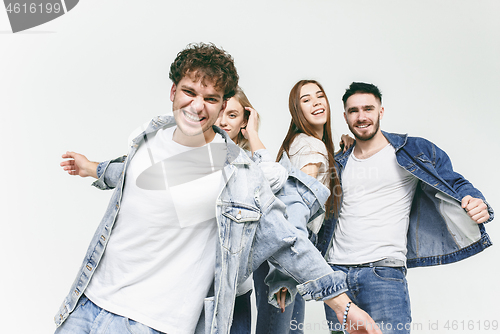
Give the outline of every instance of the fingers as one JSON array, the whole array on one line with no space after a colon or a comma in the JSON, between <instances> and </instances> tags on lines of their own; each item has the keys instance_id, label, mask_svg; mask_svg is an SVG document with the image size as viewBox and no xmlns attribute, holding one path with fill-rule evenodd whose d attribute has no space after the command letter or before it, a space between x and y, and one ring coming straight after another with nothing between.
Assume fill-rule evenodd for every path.
<instances>
[{"instance_id":1,"label":"fingers","mask_svg":"<svg viewBox=\"0 0 500 334\"><path fill-rule=\"evenodd\" d=\"M281 308L281 312L284 313L285 310L286 300L287 289L286 288L282 288L281 290L280 303Z\"/></svg>"},{"instance_id":2,"label":"fingers","mask_svg":"<svg viewBox=\"0 0 500 334\"><path fill-rule=\"evenodd\" d=\"M466 195L468 196L463 197L461 203L463 209L464 207L464 210L472 197L470 195Z\"/></svg>"},{"instance_id":3,"label":"fingers","mask_svg":"<svg viewBox=\"0 0 500 334\"><path fill-rule=\"evenodd\" d=\"M477 223L482 223L486 222L489 218L488 208L482 199L478 198L474 198L467 194L462 200L462 208L464 208L469 216Z\"/></svg>"},{"instance_id":4,"label":"fingers","mask_svg":"<svg viewBox=\"0 0 500 334\"><path fill-rule=\"evenodd\" d=\"M68 151L62 155L62 158L66 159L70 158L74 158L74 157L77 153L70 151Z\"/></svg>"},{"instance_id":5,"label":"fingers","mask_svg":"<svg viewBox=\"0 0 500 334\"><path fill-rule=\"evenodd\" d=\"M257 122L258 112L254 109L250 107L246 107L244 108L250 112L249 121L252 120L253 122Z\"/></svg>"},{"instance_id":6,"label":"fingers","mask_svg":"<svg viewBox=\"0 0 500 334\"><path fill-rule=\"evenodd\" d=\"M77 153L68 151L62 155L62 158L67 159L72 159L70 160L61 161L60 166L64 168L62 169L67 172L68 172L69 175L78 175L79 173L78 168L75 162L74 158Z\"/></svg>"},{"instance_id":7,"label":"fingers","mask_svg":"<svg viewBox=\"0 0 500 334\"><path fill-rule=\"evenodd\" d=\"M354 143L354 139L348 135L347 134L343 134L341 137L341 140L339 144L343 149L343 152L346 152Z\"/></svg>"}]
</instances>

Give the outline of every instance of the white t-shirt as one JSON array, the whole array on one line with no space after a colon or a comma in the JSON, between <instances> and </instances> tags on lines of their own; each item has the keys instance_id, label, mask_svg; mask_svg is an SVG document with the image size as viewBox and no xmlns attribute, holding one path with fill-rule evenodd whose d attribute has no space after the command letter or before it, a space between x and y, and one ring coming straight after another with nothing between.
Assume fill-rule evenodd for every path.
<instances>
[{"instance_id":1,"label":"white t-shirt","mask_svg":"<svg viewBox=\"0 0 500 334\"><path fill-rule=\"evenodd\" d=\"M289 148L290 161L293 166L300 169L309 164L315 164L320 163L319 172L315 178L327 187L330 185L330 173L328 173L329 164L328 163L328 153L325 144L320 140L314 137L301 133L295 137ZM325 218L325 214L322 214L308 223L307 226L313 233L318 233Z\"/></svg>"},{"instance_id":2,"label":"white t-shirt","mask_svg":"<svg viewBox=\"0 0 500 334\"><path fill-rule=\"evenodd\" d=\"M326 186L329 187L329 181L330 179L328 171L329 166L328 161L328 153L325 144L320 140L314 137L302 133L297 135L291 144L289 149L290 161L295 168L302 169L305 165L320 163L319 172L316 179Z\"/></svg>"},{"instance_id":3,"label":"white t-shirt","mask_svg":"<svg viewBox=\"0 0 500 334\"><path fill-rule=\"evenodd\" d=\"M193 333L209 289L214 279L217 229L216 218L216 199L223 187L222 170L226 155L226 143L219 134L211 143L197 148L183 146L171 140L176 127L161 129L142 143L127 169L121 205L110 239L101 261L85 293L95 304L110 312L132 319L157 330L171 334Z\"/></svg>"},{"instance_id":4,"label":"white t-shirt","mask_svg":"<svg viewBox=\"0 0 500 334\"><path fill-rule=\"evenodd\" d=\"M393 258L406 261L406 240L410 210L418 179L397 164L394 146L389 145L367 159L357 159L352 152L349 158L342 176L343 201L331 248L327 258L328 262L332 264L359 264L376 261L386 258Z\"/></svg>"}]
</instances>

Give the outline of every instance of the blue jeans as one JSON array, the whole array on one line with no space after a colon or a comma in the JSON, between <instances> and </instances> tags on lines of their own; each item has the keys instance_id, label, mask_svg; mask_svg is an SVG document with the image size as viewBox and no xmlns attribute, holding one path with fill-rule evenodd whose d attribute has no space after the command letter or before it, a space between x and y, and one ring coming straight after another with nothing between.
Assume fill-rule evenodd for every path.
<instances>
[{"instance_id":1,"label":"blue jeans","mask_svg":"<svg viewBox=\"0 0 500 334\"><path fill-rule=\"evenodd\" d=\"M252 291L250 291L245 294L236 297L235 302L233 317L233 322L230 330L230 334L251 334L251 298L250 298Z\"/></svg>"},{"instance_id":2,"label":"blue jeans","mask_svg":"<svg viewBox=\"0 0 500 334\"><path fill-rule=\"evenodd\" d=\"M368 313L379 326L381 330L384 334L406 334L410 333L411 325L411 313L409 296L406 278L406 268L402 267L395 268L389 267L352 267L331 265L332 269L336 271L341 271L347 274L347 282L349 290L347 294L355 304ZM325 305L325 309L326 317L329 323L329 327L334 333L338 331L342 334L341 326L335 314L329 307Z\"/></svg>"},{"instance_id":3,"label":"blue jeans","mask_svg":"<svg viewBox=\"0 0 500 334\"><path fill-rule=\"evenodd\" d=\"M290 324L294 324L298 325L304 323L305 307L305 302L299 294L296 295L295 304L290 305L285 308L285 312L281 314L281 310L268 303L268 299L269 287L263 282L269 271L269 266L266 260L253 274L255 291L256 293L257 315L256 334L287 334L291 333L296 334L303 334L303 330L295 329L300 326L293 326L293 331Z\"/></svg>"},{"instance_id":4,"label":"blue jeans","mask_svg":"<svg viewBox=\"0 0 500 334\"><path fill-rule=\"evenodd\" d=\"M55 334L92 334L96 333L103 334L164 334L147 326L129 319L109 312L97 306L84 295L80 299L75 309L62 325L56 329Z\"/></svg>"}]
</instances>

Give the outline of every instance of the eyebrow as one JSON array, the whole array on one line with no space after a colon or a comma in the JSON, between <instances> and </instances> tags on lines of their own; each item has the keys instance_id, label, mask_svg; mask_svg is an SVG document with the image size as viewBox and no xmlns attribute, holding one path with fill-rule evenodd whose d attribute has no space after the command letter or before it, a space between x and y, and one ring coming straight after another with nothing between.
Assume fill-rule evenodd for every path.
<instances>
[{"instance_id":1,"label":"eyebrow","mask_svg":"<svg viewBox=\"0 0 500 334\"><path fill-rule=\"evenodd\" d=\"M212 94L204 95L205 98L217 98L221 99L222 97L222 95L215 93L216 94ZM181 86L181 89L186 89L191 91L196 92L196 91L197 90L192 87L184 84L184 85Z\"/></svg>"},{"instance_id":2,"label":"eyebrow","mask_svg":"<svg viewBox=\"0 0 500 334\"><path fill-rule=\"evenodd\" d=\"M302 99L303 97L310 96L310 94L305 94L298 99ZM316 92L316 94L323 93L323 92L324 91L320 90Z\"/></svg>"},{"instance_id":3,"label":"eyebrow","mask_svg":"<svg viewBox=\"0 0 500 334\"><path fill-rule=\"evenodd\" d=\"M360 107L362 108L361 109L366 110L364 109L371 108L375 109L375 105L364 105ZM357 106L356 107L352 107L348 109L347 108L347 112L349 112L354 111L359 109Z\"/></svg>"}]
</instances>

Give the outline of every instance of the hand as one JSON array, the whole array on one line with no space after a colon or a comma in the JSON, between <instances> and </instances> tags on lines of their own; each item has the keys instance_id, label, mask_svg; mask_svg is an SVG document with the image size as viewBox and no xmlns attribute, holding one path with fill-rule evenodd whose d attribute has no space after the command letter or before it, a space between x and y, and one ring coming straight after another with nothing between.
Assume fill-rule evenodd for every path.
<instances>
[{"instance_id":1,"label":"hand","mask_svg":"<svg viewBox=\"0 0 500 334\"><path fill-rule=\"evenodd\" d=\"M373 333L382 334L382 332L374 321L366 312L362 310L356 305L352 303L348 312L345 330L351 334L358 334ZM343 317L343 313L340 319L338 315L336 315L342 325Z\"/></svg>"},{"instance_id":2,"label":"hand","mask_svg":"<svg viewBox=\"0 0 500 334\"><path fill-rule=\"evenodd\" d=\"M97 167L98 163L89 161L84 155L75 152L71 152L67 151L66 153L61 156L65 159L70 159L72 160L67 160L60 163L60 166L71 175L78 175L81 177L93 176L91 177L97 178Z\"/></svg>"},{"instance_id":3,"label":"hand","mask_svg":"<svg viewBox=\"0 0 500 334\"><path fill-rule=\"evenodd\" d=\"M246 139L248 140L250 135L257 135L258 129L258 115L257 111L252 108L248 107L244 108L250 112L250 113L248 121L246 125L246 127L241 129L241 132Z\"/></svg>"},{"instance_id":4,"label":"hand","mask_svg":"<svg viewBox=\"0 0 500 334\"><path fill-rule=\"evenodd\" d=\"M341 140L339 144L339 145L343 152L346 152L354 143L354 138L346 134L344 134L341 136Z\"/></svg>"},{"instance_id":5,"label":"hand","mask_svg":"<svg viewBox=\"0 0 500 334\"><path fill-rule=\"evenodd\" d=\"M484 223L489 219L489 215L487 206L482 199L474 198L468 195L462 199L461 206L466 210L468 215L477 223Z\"/></svg>"},{"instance_id":6,"label":"hand","mask_svg":"<svg viewBox=\"0 0 500 334\"><path fill-rule=\"evenodd\" d=\"M281 311L281 313L284 313L285 309L285 303L287 292L287 288L282 288L275 294L277 301L277 302L280 307Z\"/></svg>"},{"instance_id":7,"label":"hand","mask_svg":"<svg viewBox=\"0 0 500 334\"><path fill-rule=\"evenodd\" d=\"M261 141L258 135L258 115L257 111L249 107L244 108L250 112L248 121L245 128L241 128L241 132L248 141L252 154L256 151L261 149L265 149L264 145Z\"/></svg>"},{"instance_id":8,"label":"hand","mask_svg":"<svg viewBox=\"0 0 500 334\"><path fill-rule=\"evenodd\" d=\"M373 320L366 312L362 310L355 304L351 303L351 305L347 315L346 327L346 331L351 334L382 334L381 330L379 329L377 324ZM326 304L335 311L337 317L341 325L343 322L343 317L346 306L350 300L348 296L344 292L338 296L325 301Z\"/></svg>"}]
</instances>

